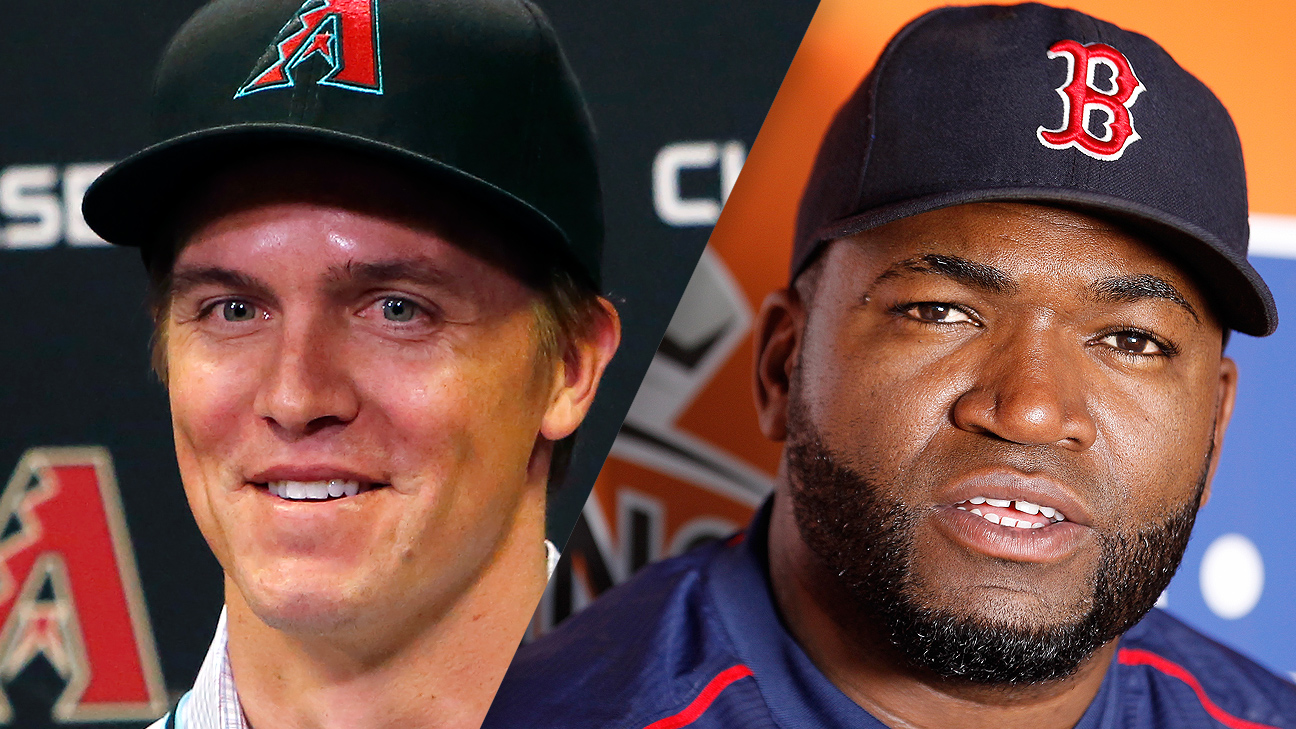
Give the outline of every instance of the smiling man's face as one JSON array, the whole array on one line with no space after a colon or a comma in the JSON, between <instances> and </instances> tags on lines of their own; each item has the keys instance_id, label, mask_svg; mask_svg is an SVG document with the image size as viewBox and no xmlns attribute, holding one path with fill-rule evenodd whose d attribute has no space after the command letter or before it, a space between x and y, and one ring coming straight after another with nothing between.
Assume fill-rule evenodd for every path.
<instances>
[{"instance_id":1,"label":"smiling man's face","mask_svg":"<svg viewBox=\"0 0 1296 729\"><path fill-rule=\"evenodd\" d=\"M1179 561L1231 410L1236 370L1221 354L1221 329L1200 291L1179 268L1124 230L1089 216L1026 204L973 204L924 213L830 245L801 316L782 423L763 416L786 434L788 486L801 539L855 600L890 623L890 640L924 668L989 683L1057 678L1148 610Z\"/></svg>"},{"instance_id":2,"label":"smiling man's face","mask_svg":"<svg viewBox=\"0 0 1296 729\"><path fill-rule=\"evenodd\" d=\"M521 509L537 509L542 530L546 466L542 432L557 440L575 425L553 414L556 366L542 355L537 336L537 293L518 278L474 253L435 224L410 220L375 206L340 203L347 194L291 194L250 174L226 178L208 198L174 263L165 333L168 382L179 466L195 518L235 589L226 598L242 601L271 628L315 634L378 625L395 634L442 611L482 573L511 537ZM384 198L384 181L354 170L343 189L370 201ZM528 547L535 556L537 586L543 584L543 548L538 530Z\"/></svg>"}]
</instances>

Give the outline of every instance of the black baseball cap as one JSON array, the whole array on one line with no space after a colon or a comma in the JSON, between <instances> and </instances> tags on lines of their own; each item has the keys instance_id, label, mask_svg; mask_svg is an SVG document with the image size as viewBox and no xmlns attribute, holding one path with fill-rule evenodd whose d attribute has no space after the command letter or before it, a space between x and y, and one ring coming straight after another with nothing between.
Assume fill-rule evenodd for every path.
<instances>
[{"instance_id":1,"label":"black baseball cap","mask_svg":"<svg viewBox=\"0 0 1296 729\"><path fill-rule=\"evenodd\" d=\"M873 69L836 116L822 144L799 210L791 276L799 275L825 243L923 212L971 202L1016 201L1050 204L1112 218L1130 225L1199 282L1227 327L1255 335L1269 335L1277 327L1277 312L1270 290L1246 259L1249 231L1245 173L1240 142L1228 112L1210 90L1148 38L1073 10L1031 3L1011 6L945 7L920 16L891 39Z\"/></svg>"},{"instance_id":2,"label":"black baseball cap","mask_svg":"<svg viewBox=\"0 0 1296 729\"><path fill-rule=\"evenodd\" d=\"M543 13L528 0L213 0L188 20L167 47L157 71L152 107L156 143L110 168L88 190L82 207L86 221L105 241L142 248L146 261L158 245L168 245L170 218L185 197L233 159L302 144L358 153L470 198L490 214L527 232L518 245L540 246L597 289L603 237L602 205L592 124L575 78Z\"/></svg>"}]
</instances>

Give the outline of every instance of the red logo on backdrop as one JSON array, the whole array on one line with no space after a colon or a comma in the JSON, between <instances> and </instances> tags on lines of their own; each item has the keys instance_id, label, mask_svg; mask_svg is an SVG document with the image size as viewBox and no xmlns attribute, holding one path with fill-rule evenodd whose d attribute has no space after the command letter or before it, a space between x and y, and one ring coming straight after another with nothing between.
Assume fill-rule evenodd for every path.
<instances>
[{"instance_id":1,"label":"red logo on backdrop","mask_svg":"<svg viewBox=\"0 0 1296 729\"><path fill-rule=\"evenodd\" d=\"M1056 90L1063 100L1063 126L1056 130L1046 130L1043 125L1038 128L1037 137L1044 146L1056 149L1075 148L1098 160L1118 160L1129 145L1140 138L1134 128L1130 108L1145 88L1136 76L1127 58L1113 47L1101 43L1081 44L1071 39L1054 44L1047 54L1050 59L1064 57L1068 62L1068 76L1066 82ZM1094 112L1103 114L1101 135L1093 133L1092 126ZM1096 78L1100 67L1107 70L1108 80L1100 83Z\"/></svg>"},{"instance_id":2,"label":"red logo on backdrop","mask_svg":"<svg viewBox=\"0 0 1296 729\"><path fill-rule=\"evenodd\" d=\"M379 30L377 0L307 0L288 23L282 28L245 83L235 94L235 98L262 91L295 86L294 70L310 58L319 58L332 70L319 80L319 84L375 94L383 94L379 46Z\"/></svg>"},{"instance_id":3,"label":"red logo on backdrop","mask_svg":"<svg viewBox=\"0 0 1296 729\"><path fill-rule=\"evenodd\" d=\"M0 498L0 681L11 682L36 658L42 655L67 684L50 709L53 720L64 722L150 720L164 713L166 706L160 671L109 454L104 448L37 448L25 452ZM0 691L0 724L13 719L12 707Z\"/></svg>"}]
</instances>

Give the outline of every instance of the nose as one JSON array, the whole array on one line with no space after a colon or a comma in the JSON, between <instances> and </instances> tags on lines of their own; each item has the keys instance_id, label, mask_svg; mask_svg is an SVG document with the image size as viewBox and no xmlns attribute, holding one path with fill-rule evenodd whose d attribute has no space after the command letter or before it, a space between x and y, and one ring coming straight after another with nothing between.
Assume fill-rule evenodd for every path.
<instances>
[{"instance_id":1,"label":"nose","mask_svg":"<svg viewBox=\"0 0 1296 729\"><path fill-rule=\"evenodd\" d=\"M1097 436L1097 426L1089 408L1088 387L1085 381L1086 364L1082 346L1066 342L1063 337L1032 331L1019 333L1003 342L991 344L989 356L978 363L979 371L973 386L955 400L952 415L955 425L963 430L988 435L1019 444L1042 445L1054 444L1075 451L1083 451L1092 446Z\"/></svg>"},{"instance_id":2,"label":"nose","mask_svg":"<svg viewBox=\"0 0 1296 729\"><path fill-rule=\"evenodd\" d=\"M255 405L258 415L282 436L293 439L309 436L327 429L342 426L354 420L358 413L359 399L354 383L344 364L344 353L340 333L332 332L326 321L285 322L259 388Z\"/></svg>"}]
</instances>

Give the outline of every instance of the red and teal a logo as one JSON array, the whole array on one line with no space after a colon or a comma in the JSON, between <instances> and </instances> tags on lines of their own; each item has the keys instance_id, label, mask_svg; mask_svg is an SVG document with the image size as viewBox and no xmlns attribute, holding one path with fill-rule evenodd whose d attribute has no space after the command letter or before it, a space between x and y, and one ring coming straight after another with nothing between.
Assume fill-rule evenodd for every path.
<instances>
[{"instance_id":1,"label":"red and teal a logo","mask_svg":"<svg viewBox=\"0 0 1296 729\"><path fill-rule=\"evenodd\" d=\"M354 91L377 94L383 94L379 41L378 0L307 0L280 31L247 80L235 94L236 98L263 91L295 86L294 70L308 59L318 57L332 69L317 83Z\"/></svg>"}]
</instances>

